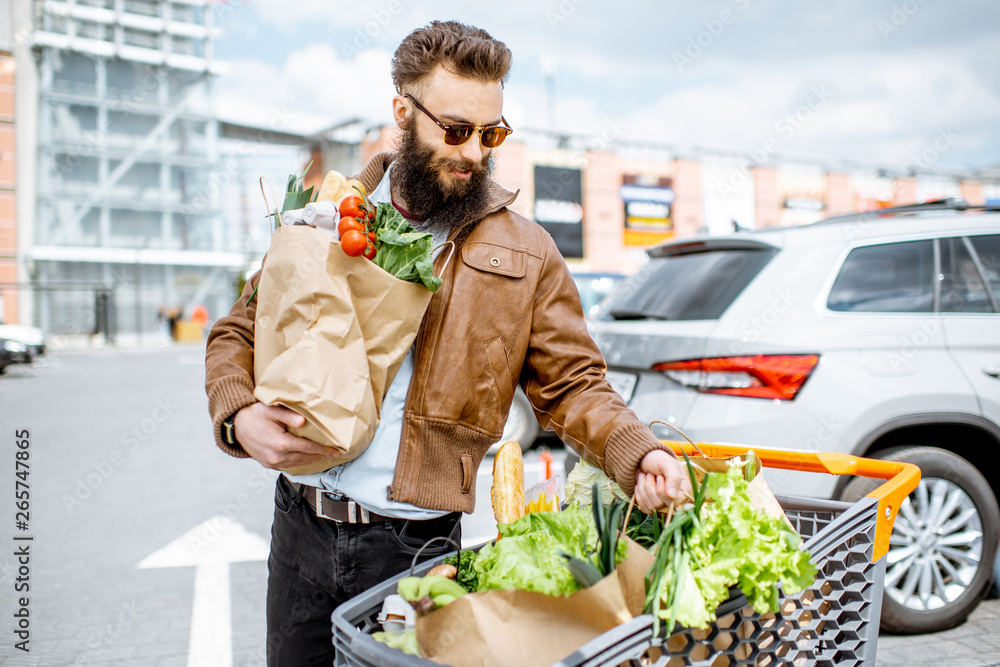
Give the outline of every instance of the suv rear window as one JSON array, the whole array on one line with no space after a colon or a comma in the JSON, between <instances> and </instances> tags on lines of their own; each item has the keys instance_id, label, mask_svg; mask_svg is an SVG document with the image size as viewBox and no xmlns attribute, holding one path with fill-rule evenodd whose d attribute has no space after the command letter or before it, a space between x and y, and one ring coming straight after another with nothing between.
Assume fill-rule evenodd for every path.
<instances>
[{"instance_id":1,"label":"suv rear window","mask_svg":"<svg viewBox=\"0 0 1000 667\"><path fill-rule=\"evenodd\" d=\"M693 320L717 319L777 252L773 249L720 249L663 257L653 258L636 274L625 283L602 304L599 319L638 319Z\"/></svg>"},{"instance_id":2,"label":"suv rear window","mask_svg":"<svg viewBox=\"0 0 1000 667\"><path fill-rule=\"evenodd\" d=\"M851 251L844 263L829 295L827 306L830 310L848 312L934 312L934 253L932 240L917 241L883 244L857 248Z\"/></svg>"}]
</instances>

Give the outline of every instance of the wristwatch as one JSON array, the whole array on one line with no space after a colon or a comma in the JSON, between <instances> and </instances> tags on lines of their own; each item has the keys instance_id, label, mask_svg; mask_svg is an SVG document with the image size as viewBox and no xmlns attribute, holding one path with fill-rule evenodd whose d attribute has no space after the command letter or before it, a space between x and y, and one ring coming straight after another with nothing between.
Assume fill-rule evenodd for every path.
<instances>
[{"instance_id":1,"label":"wristwatch","mask_svg":"<svg viewBox=\"0 0 1000 667\"><path fill-rule=\"evenodd\" d=\"M237 413L233 413L222 421L222 438L225 443L234 446L240 446L235 436L235 418Z\"/></svg>"}]
</instances>

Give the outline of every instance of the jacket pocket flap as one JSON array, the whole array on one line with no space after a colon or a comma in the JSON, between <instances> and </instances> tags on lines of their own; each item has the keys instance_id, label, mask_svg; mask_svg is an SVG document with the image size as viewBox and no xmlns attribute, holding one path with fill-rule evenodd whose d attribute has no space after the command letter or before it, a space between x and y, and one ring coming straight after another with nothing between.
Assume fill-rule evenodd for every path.
<instances>
[{"instance_id":1,"label":"jacket pocket flap","mask_svg":"<svg viewBox=\"0 0 1000 667\"><path fill-rule=\"evenodd\" d=\"M480 242L466 243L462 248L462 259L468 265L476 269L492 273L518 278L526 275L527 254L526 250L519 250L493 244Z\"/></svg>"}]
</instances>

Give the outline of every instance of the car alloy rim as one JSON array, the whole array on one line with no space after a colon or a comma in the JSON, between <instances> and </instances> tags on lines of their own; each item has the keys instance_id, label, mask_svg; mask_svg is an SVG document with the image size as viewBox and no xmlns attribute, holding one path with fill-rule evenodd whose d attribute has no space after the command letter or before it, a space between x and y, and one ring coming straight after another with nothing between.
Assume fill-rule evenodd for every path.
<instances>
[{"instance_id":1,"label":"car alloy rim","mask_svg":"<svg viewBox=\"0 0 1000 667\"><path fill-rule=\"evenodd\" d=\"M939 478L925 478L901 505L890 540L884 588L897 603L916 612L939 609L953 602L967 590L980 565L982 554L982 526L979 514L971 498L962 488L947 480Z\"/></svg>"}]
</instances>

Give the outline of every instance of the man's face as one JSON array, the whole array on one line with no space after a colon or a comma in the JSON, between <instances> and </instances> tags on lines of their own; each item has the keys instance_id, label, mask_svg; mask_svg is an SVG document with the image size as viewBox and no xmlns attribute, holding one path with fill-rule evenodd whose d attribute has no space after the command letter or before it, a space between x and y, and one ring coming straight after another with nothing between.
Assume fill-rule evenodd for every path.
<instances>
[{"instance_id":1,"label":"man's face","mask_svg":"<svg viewBox=\"0 0 1000 667\"><path fill-rule=\"evenodd\" d=\"M492 150L483 146L476 131L464 144L453 146L445 143L443 130L407 99L397 96L394 103L399 123L404 132L393 173L399 184L407 206L412 213L423 219L432 218L457 223L465 220L483 206L492 166ZM454 75L439 67L414 96L444 124L464 122L479 126L500 124L502 105L502 88L500 83L486 84Z\"/></svg>"}]
</instances>

